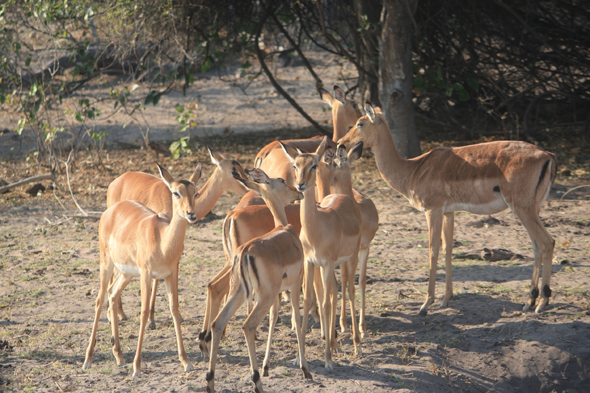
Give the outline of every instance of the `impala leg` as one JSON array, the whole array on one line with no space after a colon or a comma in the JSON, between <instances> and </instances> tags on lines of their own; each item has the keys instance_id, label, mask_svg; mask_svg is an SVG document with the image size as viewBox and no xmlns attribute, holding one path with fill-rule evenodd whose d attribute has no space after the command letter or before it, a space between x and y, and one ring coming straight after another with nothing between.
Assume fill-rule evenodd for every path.
<instances>
[{"instance_id":1,"label":"impala leg","mask_svg":"<svg viewBox=\"0 0 590 393\"><path fill-rule=\"evenodd\" d=\"M315 306L318 319L319 319L320 325L321 338L325 340L324 329L324 325L325 321L322 316L321 307L321 303L324 296L324 288L322 280L322 275L321 271L319 267L314 265L314 275L312 297L312 311ZM314 320L318 321L314 316Z\"/></svg>"},{"instance_id":2,"label":"impala leg","mask_svg":"<svg viewBox=\"0 0 590 393\"><path fill-rule=\"evenodd\" d=\"M91 365L95 347L98 324L102 310L103 305L108 286L113 274L113 269L114 267L112 263L107 262L107 258L110 258L104 250L101 250L100 257L100 286L95 305L95 316L92 328L92 330L86 354L85 361L82 367L83 370L89 369Z\"/></svg>"},{"instance_id":3,"label":"impala leg","mask_svg":"<svg viewBox=\"0 0 590 393\"><path fill-rule=\"evenodd\" d=\"M141 376L141 352L146 328L149 316L149 305L151 294L151 282L152 272L143 268L140 275L141 287L141 311L140 328L135 358L134 357L133 371L133 378L137 378Z\"/></svg>"},{"instance_id":4,"label":"impala leg","mask_svg":"<svg viewBox=\"0 0 590 393\"><path fill-rule=\"evenodd\" d=\"M441 210L428 210L426 213L426 217L429 230L429 248L430 272L427 297L419 312L420 315L426 315L428 307L434 302L435 296L435 289L437 265L438 256L441 243L441 238L443 214Z\"/></svg>"},{"instance_id":5,"label":"impala leg","mask_svg":"<svg viewBox=\"0 0 590 393\"><path fill-rule=\"evenodd\" d=\"M217 275L216 277L207 284L207 296L205 316L202 330L199 336L199 346L204 356L208 356L211 338L211 321L217 317L223 297L229 292L230 276L230 269L231 265L226 265Z\"/></svg>"},{"instance_id":6,"label":"impala leg","mask_svg":"<svg viewBox=\"0 0 590 393\"><path fill-rule=\"evenodd\" d=\"M152 279L153 283L152 287L150 300L149 307L150 308L149 321L147 328L149 330L155 330L156 328L155 317L155 304L157 293L158 285L158 281L160 281L156 279Z\"/></svg>"},{"instance_id":7,"label":"impala leg","mask_svg":"<svg viewBox=\"0 0 590 393\"><path fill-rule=\"evenodd\" d=\"M324 334L326 338L325 357L325 368L329 369L333 369L332 352L333 340L335 340L335 321L333 317L332 307L336 304L333 303L333 296L335 289L333 276L334 272L334 268L333 265L328 263L325 267L321 268L324 287L324 297L322 300L321 309L321 313L324 320Z\"/></svg>"},{"instance_id":8,"label":"impala leg","mask_svg":"<svg viewBox=\"0 0 590 393\"><path fill-rule=\"evenodd\" d=\"M279 297L277 296L270 310L269 321L269 331L266 350L265 357L263 363L263 376L268 376L269 374L270 348L271 350L272 339L273 333L276 326L279 304Z\"/></svg>"},{"instance_id":9,"label":"impala leg","mask_svg":"<svg viewBox=\"0 0 590 393\"><path fill-rule=\"evenodd\" d=\"M291 289L291 301L292 309L294 317L296 334L298 342L298 355L294 361L294 365L298 365L304 374L304 378L308 379L312 379L312 376L309 371L306 360L305 355L305 342L304 335L301 328L301 322L299 306L300 291L301 285L295 284Z\"/></svg>"},{"instance_id":10,"label":"impala leg","mask_svg":"<svg viewBox=\"0 0 590 393\"><path fill-rule=\"evenodd\" d=\"M128 320L128 318L124 312L122 306L122 302L120 299L115 305L111 306L112 303L108 300L112 293L112 289L115 284L115 282L119 279L119 275L118 271L114 271L114 273L111 278L108 290L107 303L108 301L107 317L110 322L111 314L108 310L113 307L117 310L117 314L120 321Z\"/></svg>"},{"instance_id":11,"label":"impala leg","mask_svg":"<svg viewBox=\"0 0 590 393\"><path fill-rule=\"evenodd\" d=\"M365 249L361 249L359 252L359 280L360 298L359 323L361 338L365 338L367 335L367 331L365 317L365 304L366 282L366 278L367 266L369 251L369 246Z\"/></svg>"},{"instance_id":12,"label":"impala leg","mask_svg":"<svg viewBox=\"0 0 590 393\"><path fill-rule=\"evenodd\" d=\"M215 367L221 336L229 320L246 299L245 290L241 284L230 297L211 325L211 330L212 334L210 355L209 362L209 368L206 375L207 387L206 389L207 393L214 393L214 379Z\"/></svg>"},{"instance_id":13,"label":"impala leg","mask_svg":"<svg viewBox=\"0 0 590 393\"><path fill-rule=\"evenodd\" d=\"M340 275L341 279L341 304L340 325L342 333L346 332L348 328L347 323L346 300L347 296L346 292L349 285L354 285L354 281L349 283L349 268L350 267L348 262L347 262L340 265L340 269L341 273ZM337 283L336 286L337 289Z\"/></svg>"},{"instance_id":14,"label":"impala leg","mask_svg":"<svg viewBox=\"0 0 590 393\"><path fill-rule=\"evenodd\" d=\"M444 296L441 303L441 307L448 307L448 304L453 295L452 274L452 253L453 247L454 225L454 212L444 214L443 218L442 235L442 244L445 255L445 270L446 288Z\"/></svg>"},{"instance_id":15,"label":"impala leg","mask_svg":"<svg viewBox=\"0 0 590 393\"><path fill-rule=\"evenodd\" d=\"M177 341L177 345L179 354L179 358L186 372L192 371L192 367L185 351L182 335L180 313L179 313L178 290L178 266L165 280L165 285L167 292L171 312L174 324ZM157 283L157 280L153 281Z\"/></svg>"},{"instance_id":16,"label":"impala leg","mask_svg":"<svg viewBox=\"0 0 590 393\"><path fill-rule=\"evenodd\" d=\"M112 332L111 339L112 350L116 359L117 365L124 365L125 361L123 357L120 342L118 327L118 321L115 309L116 308L112 307L107 311L111 313L111 328ZM121 304L121 295L122 291L128 284L131 280L132 277L121 273L115 282L112 288L112 293L109 298L110 304Z\"/></svg>"},{"instance_id":17,"label":"impala leg","mask_svg":"<svg viewBox=\"0 0 590 393\"><path fill-rule=\"evenodd\" d=\"M310 307L311 304L314 278L314 265L306 259L304 259L304 283L305 281L304 290L305 290L304 297L304 305L302 317L302 331L304 338L307 332L307 323Z\"/></svg>"},{"instance_id":18,"label":"impala leg","mask_svg":"<svg viewBox=\"0 0 590 393\"><path fill-rule=\"evenodd\" d=\"M359 325L356 316L355 295L354 276L358 262L358 253L356 253L351 257L350 264L349 275L348 280L349 284L348 286L349 300L351 311L351 317L353 333L353 339L354 345L355 355L361 355L362 351L360 344L360 340ZM343 288L343 294L344 292L344 286Z\"/></svg>"},{"instance_id":19,"label":"impala leg","mask_svg":"<svg viewBox=\"0 0 590 393\"><path fill-rule=\"evenodd\" d=\"M246 319L242 327L246 339L251 366L252 380L255 386L255 392L260 393L264 392L261 382L257 364L255 339L257 326L258 326L271 307L278 306L278 298L277 298L279 287L274 291L269 287L267 291L276 295L266 296L260 296L256 304ZM272 330L269 330L269 339L267 349L267 356L269 355L272 336ZM271 310L271 319L273 313ZM265 356L265 362L268 360ZM273 325L271 320L271 326Z\"/></svg>"},{"instance_id":20,"label":"impala leg","mask_svg":"<svg viewBox=\"0 0 590 393\"><path fill-rule=\"evenodd\" d=\"M552 262L555 242L551 235L547 232L540 219L536 210L530 207L525 209L514 207L513 210L527 230L532 241L534 253L534 266L529 300L524 306L523 311L528 311L534 308L535 303L539 293L539 279L541 275L541 267L542 269L542 278L541 287L542 289L540 302L535 311L538 313L542 312L548 304L551 294L550 283Z\"/></svg>"}]
</instances>

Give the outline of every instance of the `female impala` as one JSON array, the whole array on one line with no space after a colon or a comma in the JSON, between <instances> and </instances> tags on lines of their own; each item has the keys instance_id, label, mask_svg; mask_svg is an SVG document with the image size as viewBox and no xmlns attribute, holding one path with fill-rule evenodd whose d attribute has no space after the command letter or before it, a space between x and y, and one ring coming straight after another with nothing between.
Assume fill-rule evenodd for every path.
<instances>
[{"instance_id":1,"label":"female impala","mask_svg":"<svg viewBox=\"0 0 590 393\"><path fill-rule=\"evenodd\" d=\"M514 141L499 141L452 148L441 147L409 160L403 159L397 151L387 123L382 113L367 102L366 113L349 133L339 141L339 145L351 146L360 141L373 149L378 169L381 175L390 186L405 196L415 208L425 212L429 230L430 274L427 299L420 309L420 314L425 315L429 306L434 302L434 293L438 255L441 241L441 232L446 265L446 290L440 306L446 307L452 296L452 269L451 264L453 240L454 212L462 210L477 214L493 214L510 207L526 228L533 244L534 256L534 267L530 297L524 308L525 312L532 309L539 294L538 283L542 265L542 298L536 309L537 314L547 306L551 295L550 280L554 241L544 227L539 217L540 208L547 198L556 174L556 159L554 154L546 152L529 143Z\"/></svg>"},{"instance_id":2,"label":"female impala","mask_svg":"<svg viewBox=\"0 0 590 393\"><path fill-rule=\"evenodd\" d=\"M292 161L296 175L296 188L305 194L301 206L301 229L300 238L305 252L305 273L306 281L304 301L303 324L304 334L311 300L312 283L314 279L314 266L320 267L323 284L323 289L316 286L316 292L320 301L320 314L324 336L326 340L325 359L325 368L332 368L332 349L336 347L335 326L335 311L336 305L334 271L335 266L346 262L356 267L361 237L360 230L362 221L360 213L355 201L350 197L340 194L326 196L318 208L314 199L317 165L327 145L327 136L314 154L300 152L295 156L288 155L288 150L284 150L286 155ZM356 354L360 354L360 338L356 318L354 284L348 287L353 326L353 338ZM349 281L353 283L354 271L348 268Z\"/></svg>"},{"instance_id":3,"label":"female impala","mask_svg":"<svg viewBox=\"0 0 590 393\"><path fill-rule=\"evenodd\" d=\"M207 392L214 393L214 376L217 354L222 333L228 321L245 300L254 296L258 301L243 323L243 328L247 343L251 365L252 377L256 392L263 392L258 369L255 348L255 330L264 316L271 309L269 335L263 369L268 370L270 347L278 309L278 296L281 291L290 290L292 307L295 315L295 329L299 348L298 355L300 367L306 378L311 378L304 355L304 342L300 326L299 302L303 256L303 249L297 233L288 222L283 206L276 197L275 193L289 191L294 199L302 197L299 192L279 179L269 179L262 170L256 169L249 173L252 181L242 179L246 187L261 193L273 215L276 227L266 235L250 240L238 248L231 268L230 293L228 301L212 324L212 342L208 373L206 374Z\"/></svg>"},{"instance_id":4,"label":"female impala","mask_svg":"<svg viewBox=\"0 0 590 393\"><path fill-rule=\"evenodd\" d=\"M173 198L166 184L160 178L150 174L139 172L127 172L110 183L107 192L107 206L109 207L122 200L136 200L157 213L163 214L169 217L173 214ZM212 162L217 167L207 182L200 190L194 201L195 212L198 221L210 212L221 195L226 191L230 191L242 195L247 191L242 184L234 178L233 173L244 174L242 167L237 161L226 158L217 151L207 148ZM158 280L154 280L150 305L150 313L148 329L155 329L155 301L158 284ZM119 301L117 308L117 312L122 321L127 319Z\"/></svg>"},{"instance_id":5,"label":"female impala","mask_svg":"<svg viewBox=\"0 0 590 393\"><path fill-rule=\"evenodd\" d=\"M343 146L339 146L336 152L336 164L333 189L335 194L344 194L354 199L360 211L362 220L361 231L361 240L359 254L359 263L360 267L359 278L360 298L361 302L360 307L359 322L361 337L365 337L366 333L365 308L366 276L367 264L370 244L374 237L379 227L379 218L377 210L373 202L369 199L352 188L352 179L350 165L362 156L363 143L359 142L348 154L346 150ZM341 315L340 322L342 332L346 331L346 288L347 284L354 285L353 282L348 282L346 278L350 275L347 274L348 264L343 264L341 277L342 283ZM353 266L353 273L357 266Z\"/></svg>"},{"instance_id":6,"label":"female impala","mask_svg":"<svg viewBox=\"0 0 590 393\"><path fill-rule=\"evenodd\" d=\"M182 338L178 305L178 282L179 260L184 248L184 241L187 225L196 221L194 202L197 190L194 184L200 177L200 165L188 181L175 181L168 171L158 165L161 176L173 197L172 218L157 214L137 201L122 201L112 206L103 213L99 226L100 264L100 287L95 306L95 317L83 369L90 368L95 347L98 324L108 284L115 269L120 273L109 296L110 304L116 304L120 299L121 291L133 277L140 277L142 306L140 328L136 353L133 368L133 377L140 377L141 352L149 311L151 279L165 279L175 330L180 361L188 373L192 368L185 351ZM115 307L110 307L113 353L119 366L125 363L121 350L118 328L118 320L115 314Z\"/></svg>"}]
</instances>

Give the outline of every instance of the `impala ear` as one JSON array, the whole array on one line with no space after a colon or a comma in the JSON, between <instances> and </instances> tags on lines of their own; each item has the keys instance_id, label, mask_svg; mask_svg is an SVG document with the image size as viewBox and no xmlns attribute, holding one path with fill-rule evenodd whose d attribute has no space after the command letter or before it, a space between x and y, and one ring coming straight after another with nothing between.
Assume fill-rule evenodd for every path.
<instances>
[{"instance_id":1,"label":"impala ear","mask_svg":"<svg viewBox=\"0 0 590 393\"><path fill-rule=\"evenodd\" d=\"M166 184L170 189L171 187L171 183L175 182L174 181L174 177L164 168L158 163L156 161L156 164L159 170L161 178Z\"/></svg>"},{"instance_id":2,"label":"impala ear","mask_svg":"<svg viewBox=\"0 0 590 393\"><path fill-rule=\"evenodd\" d=\"M349 153L348 151L348 157L347 155L348 160L351 164L362 156L363 146L363 142L361 141L356 144L355 145Z\"/></svg>"},{"instance_id":3,"label":"impala ear","mask_svg":"<svg viewBox=\"0 0 590 393\"><path fill-rule=\"evenodd\" d=\"M330 93L326 90L320 87L319 89L318 87L318 92L322 101L326 102L331 108L333 105L333 101L334 99Z\"/></svg>"},{"instance_id":4,"label":"impala ear","mask_svg":"<svg viewBox=\"0 0 590 393\"><path fill-rule=\"evenodd\" d=\"M259 168L256 168L252 170L247 172L248 174L254 182L261 184L270 184L270 179L267 175L263 170Z\"/></svg>"},{"instance_id":5,"label":"impala ear","mask_svg":"<svg viewBox=\"0 0 590 393\"><path fill-rule=\"evenodd\" d=\"M333 165L334 161L335 154L334 149L329 146L327 147L323 156L323 161L329 166Z\"/></svg>"},{"instance_id":6,"label":"impala ear","mask_svg":"<svg viewBox=\"0 0 590 393\"><path fill-rule=\"evenodd\" d=\"M317 156L322 157L328 145L328 138L329 137L325 136L320 144L317 149L315 153Z\"/></svg>"},{"instance_id":7,"label":"impala ear","mask_svg":"<svg viewBox=\"0 0 590 393\"><path fill-rule=\"evenodd\" d=\"M210 155L212 163L218 166L219 166L221 161L225 159L225 157L220 153L214 150L207 146L208 151Z\"/></svg>"},{"instance_id":8,"label":"impala ear","mask_svg":"<svg viewBox=\"0 0 590 393\"><path fill-rule=\"evenodd\" d=\"M365 105L365 110L366 114L369 118L372 123L375 123L376 117L375 111L371 103L367 101Z\"/></svg>"},{"instance_id":9,"label":"impala ear","mask_svg":"<svg viewBox=\"0 0 590 393\"><path fill-rule=\"evenodd\" d=\"M338 100L339 102L344 103L346 102L346 95L345 93L339 86L335 85L334 88L334 98Z\"/></svg>"},{"instance_id":10,"label":"impala ear","mask_svg":"<svg viewBox=\"0 0 590 393\"><path fill-rule=\"evenodd\" d=\"M279 140L279 144L280 144L283 151L288 158L292 161L301 154L302 154L300 150L298 148L297 150L291 147L286 145L280 141Z\"/></svg>"},{"instance_id":11,"label":"impala ear","mask_svg":"<svg viewBox=\"0 0 590 393\"><path fill-rule=\"evenodd\" d=\"M192 175L190 176L189 181L190 181L194 184L195 184L200 180L202 173L202 168L201 163L198 163Z\"/></svg>"}]
</instances>

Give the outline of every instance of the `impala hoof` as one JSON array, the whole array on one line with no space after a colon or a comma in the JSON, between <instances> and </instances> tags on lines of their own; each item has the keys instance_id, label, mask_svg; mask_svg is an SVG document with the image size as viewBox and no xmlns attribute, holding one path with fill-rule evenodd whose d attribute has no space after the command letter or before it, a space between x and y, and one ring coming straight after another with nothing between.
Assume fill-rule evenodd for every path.
<instances>
[{"instance_id":1,"label":"impala hoof","mask_svg":"<svg viewBox=\"0 0 590 393\"><path fill-rule=\"evenodd\" d=\"M325 368L329 370L334 370L334 366L332 362L325 362Z\"/></svg>"},{"instance_id":2,"label":"impala hoof","mask_svg":"<svg viewBox=\"0 0 590 393\"><path fill-rule=\"evenodd\" d=\"M302 370L304 374L304 378L307 379L313 379L313 378L310 372L306 369L302 369Z\"/></svg>"},{"instance_id":3,"label":"impala hoof","mask_svg":"<svg viewBox=\"0 0 590 393\"><path fill-rule=\"evenodd\" d=\"M535 311L538 314L543 312L548 304L549 300L550 299L542 299L542 300L538 306L537 307Z\"/></svg>"},{"instance_id":4,"label":"impala hoof","mask_svg":"<svg viewBox=\"0 0 590 393\"><path fill-rule=\"evenodd\" d=\"M87 361L85 361L82 367L82 370L86 370L90 368L91 366L91 362Z\"/></svg>"},{"instance_id":5,"label":"impala hoof","mask_svg":"<svg viewBox=\"0 0 590 393\"><path fill-rule=\"evenodd\" d=\"M193 370L192 364L189 362L184 366L185 372L189 372Z\"/></svg>"},{"instance_id":6,"label":"impala hoof","mask_svg":"<svg viewBox=\"0 0 590 393\"><path fill-rule=\"evenodd\" d=\"M426 316L428 312L428 311L427 307L422 307L419 312L418 314L422 316Z\"/></svg>"},{"instance_id":7,"label":"impala hoof","mask_svg":"<svg viewBox=\"0 0 590 393\"><path fill-rule=\"evenodd\" d=\"M156 325L155 321L152 321L148 324L147 329L150 330L156 330Z\"/></svg>"},{"instance_id":8,"label":"impala hoof","mask_svg":"<svg viewBox=\"0 0 590 393\"><path fill-rule=\"evenodd\" d=\"M134 371L132 375L132 378L137 379L141 377L141 373L138 369L138 371Z\"/></svg>"}]
</instances>

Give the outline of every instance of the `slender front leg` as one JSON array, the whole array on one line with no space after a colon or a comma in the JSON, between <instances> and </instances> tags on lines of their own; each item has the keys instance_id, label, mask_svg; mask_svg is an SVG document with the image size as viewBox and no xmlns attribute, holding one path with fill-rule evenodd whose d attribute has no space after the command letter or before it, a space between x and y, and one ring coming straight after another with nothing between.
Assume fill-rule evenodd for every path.
<instances>
[{"instance_id":1,"label":"slender front leg","mask_svg":"<svg viewBox=\"0 0 590 393\"><path fill-rule=\"evenodd\" d=\"M359 282L360 296L361 304L360 302L359 321L359 325L361 336L361 338L365 338L367 336L367 332L365 316L365 304L366 282L367 262L368 264L369 246L365 249L361 249L359 252Z\"/></svg>"},{"instance_id":2,"label":"slender front leg","mask_svg":"<svg viewBox=\"0 0 590 393\"><path fill-rule=\"evenodd\" d=\"M153 284L151 293L150 304L150 311L149 322L147 328L149 330L155 330L156 328L155 317L155 304L157 295L158 283L159 280L155 279L153 279Z\"/></svg>"},{"instance_id":3,"label":"slender front leg","mask_svg":"<svg viewBox=\"0 0 590 393\"><path fill-rule=\"evenodd\" d=\"M178 298L178 267L165 279L166 288L175 329L177 340L177 345L179 354L179 358L186 372L190 372L192 370L192 366L187 356L183 343Z\"/></svg>"},{"instance_id":4,"label":"slender front leg","mask_svg":"<svg viewBox=\"0 0 590 393\"><path fill-rule=\"evenodd\" d=\"M152 272L146 269L142 269L140 278L141 284L141 315L139 336L133 368L134 369L133 378L138 378L142 375L140 371L141 365L141 351L149 316L149 306L151 294L151 282Z\"/></svg>"},{"instance_id":5,"label":"slender front leg","mask_svg":"<svg viewBox=\"0 0 590 393\"><path fill-rule=\"evenodd\" d=\"M307 332L307 321L311 303L312 297L311 293L314 289L313 290L314 272L314 265L305 258L304 261L304 279L305 283L304 287L305 291L304 296L304 305L302 317L302 331L304 339Z\"/></svg>"},{"instance_id":6,"label":"slender front leg","mask_svg":"<svg viewBox=\"0 0 590 393\"><path fill-rule=\"evenodd\" d=\"M300 293L300 287L302 286L297 283L291 289L291 300L292 310L294 315L295 327L296 334L298 342L298 355L294 362L295 365L299 365L306 379L312 379L312 375L309 371L305 356L305 340L304 335L301 328L300 317L299 303Z\"/></svg>"},{"instance_id":7,"label":"slender front leg","mask_svg":"<svg viewBox=\"0 0 590 393\"><path fill-rule=\"evenodd\" d=\"M335 340L335 321L333 317L332 307L335 306L334 297L335 288L333 276L334 272L334 268L331 263L327 263L325 267L321 268L324 287L324 297L322 300L322 316L324 320L324 334L326 338L325 357L325 368L329 369L333 369L332 352L333 340Z\"/></svg>"},{"instance_id":8,"label":"slender front leg","mask_svg":"<svg viewBox=\"0 0 590 393\"><path fill-rule=\"evenodd\" d=\"M434 302L435 296L435 289L437 265L438 256L441 243L442 221L443 217L442 210L438 209L434 210L430 210L426 211L426 216L429 232L429 248L430 268L430 272L427 297L419 312L420 315L426 315L428 307Z\"/></svg>"},{"instance_id":9,"label":"slender front leg","mask_svg":"<svg viewBox=\"0 0 590 393\"><path fill-rule=\"evenodd\" d=\"M452 254L453 246L454 224L454 212L444 213L442 232L443 233L442 240L443 249L445 253L445 267L446 289L445 294L441 303L441 307L448 307L448 304L453 295L452 274Z\"/></svg>"},{"instance_id":10,"label":"slender front leg","mask_svg":"<svg viewBox=\"0 0 590 393\"><path fill-rule=\"evenodd\" d=\"M349 272L349 263L347 262L340 265L341 289L342 292L341 297L341 305L340 324L342 333L346 332L348 327L347 324L346 301L347 296L346 294L348 285L354 285L354 281L351 283L348 282Z\"/></svg>"},{"instance_id":11,"label":"slender front leg","mask_svg":"<svg viewBox=\"0 0 590 393\"><path fill-rule=\"evenodd\" d=\"M361 355L362 351L360 344L360 339L359 326L356 317L355 295L354 276L358 263L358 253L353 254L353 255L348 263L350 263L350 268L348 274L349 275L348 280L349 284L348 286L349 300L351 311L351 318L353 333L353 339L354 345L355 355ZM343 286L343 293L345 292Z\"/></svg>"}]
</instances>

